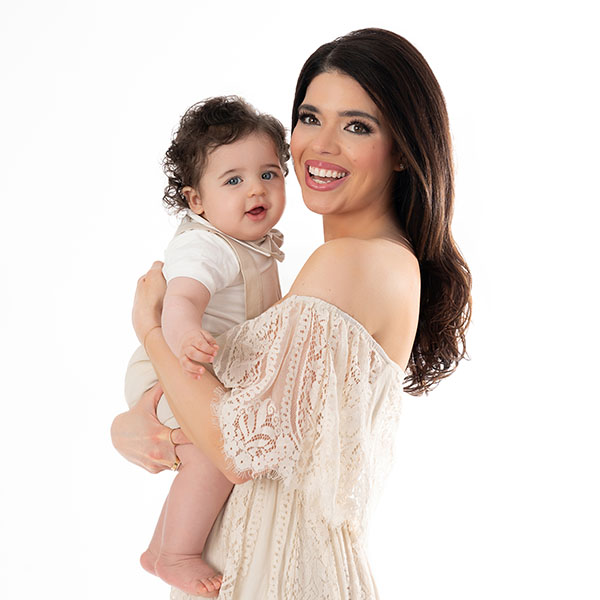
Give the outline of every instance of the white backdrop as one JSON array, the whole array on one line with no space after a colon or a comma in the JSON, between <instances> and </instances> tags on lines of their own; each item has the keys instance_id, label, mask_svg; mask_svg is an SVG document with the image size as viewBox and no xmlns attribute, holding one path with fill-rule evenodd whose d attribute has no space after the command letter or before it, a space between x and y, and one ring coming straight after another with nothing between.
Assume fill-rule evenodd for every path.
<instances>
[{"instance_id":1,"label":"white backdrop","mask_svg":"<svg viewBox=\"0 0 600 600\"><path fill-rule=\"evenodd\" d=\"M122 379L126 361L136 342L129 319L135 280L161 254L175 226L160 205L164 179L159 164L180 116L187 107L205 96L236 93L289 124L295 80L303 61L319 45L353 29L374 25L392 29L411 40L428 59L447 97L456 152L457 198L454 232L474 274L474 312L468 343L471 359L427 398L406 398L397 447L397 462L372 525L370 558L383 600L599 599L600 517L597 363L596 235L598 215L598 43L590 2L452 2L301 2L100 1L2 2L0 21L1 106L0 325L4 417L1 437L0 598L167 599L167 587L138 566L172 475L152 476L122 460L109 443L112 416L124 409ZM286 290L303 261L321 241L320 221L303 207L294 175L288 179L288 209L280 225L287 237L281 283Z\"/></svg>"}]
</instances>

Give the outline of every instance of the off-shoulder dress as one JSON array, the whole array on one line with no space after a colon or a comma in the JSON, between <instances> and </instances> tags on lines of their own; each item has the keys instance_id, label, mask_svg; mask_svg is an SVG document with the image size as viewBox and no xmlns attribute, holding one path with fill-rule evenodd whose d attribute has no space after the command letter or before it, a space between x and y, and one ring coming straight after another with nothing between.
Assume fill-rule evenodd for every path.
<instances>
[{"instance_id":1,"label":"off-shoulder dress","mask_svg":"<svg viewBox=\"0 0 600 600\"><path fill-rule=\"evenodd\" d=\"M404 373L360 323L334 305L315 297L289 296L254 319L234 327L219 339L221 350L214 363L215 373L228 391L213 399L213 411L224 438L224 451L237 473L251 472L253 479L234 487L231 496L218 517L205 546L204 559L224 574L219 600L369 600L379 598L365 552L365 539L369 514L391 466L395 434L399 418ZM189 600L189 595L173 588L171 600Z\"/></svg>"}]
</instances>

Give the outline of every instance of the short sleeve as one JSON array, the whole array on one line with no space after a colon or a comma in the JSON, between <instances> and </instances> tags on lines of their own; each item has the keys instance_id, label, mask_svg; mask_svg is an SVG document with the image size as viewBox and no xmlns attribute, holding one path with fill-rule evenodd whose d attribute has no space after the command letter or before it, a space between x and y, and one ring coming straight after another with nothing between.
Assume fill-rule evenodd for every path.
<instances>
[{"instance_id":1,"label":"short sleeve","mask_svg":"<svg viewBox=\"0 0 600 600\"><path fill-rule=\"evenodd\" d=\"M233 283L240 273L239 264L234 252L228 244L218 236L207 231L201 230L190 230L175 236L171 241L165 251L165 257L163 273L167 282L176 277L190 277L202 283L209 291L211 295Z\"/></svg>"},{"instance_id":2,"label":"short sleeve","mask_svg":"<svg viewBox=\"0 0 600 600\"><path fill-rule=\"evenodd\" d=\"M215 373L228 390L213 401L213 410L223 437L225 455L237 473L280 480L287 489L301 489L320 507L324 516L331 518L362 510L370 490L373 453L383 437L379 432L380 418L387 419L386 427L395 425L396 408L387 413L384 406L393 401L390 392L394 385L401 385L401 378L391 374L382 357L373 347L374 342L356 322L343 317L338 309L316 299L300 300L301 297L292 297L276 305L258 317L231 329L219 339L221 350L214 363Z\"/></svg>"}]
</instances>

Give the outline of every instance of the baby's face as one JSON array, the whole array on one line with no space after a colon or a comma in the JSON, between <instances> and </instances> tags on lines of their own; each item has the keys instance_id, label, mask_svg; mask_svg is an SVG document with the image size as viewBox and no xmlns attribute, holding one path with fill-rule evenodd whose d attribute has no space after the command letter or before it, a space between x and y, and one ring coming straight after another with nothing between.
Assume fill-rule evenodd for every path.
<instances>
[{"instance_id":1,"label":"baby's face","mask_svg":"<svg viewBox=\"0 0 600 600\"><path fill-rule=\"evenodd\" d=\"M285 192L284 177L274 143L266 134L254 133L242 139L230 144L218 147L209 155L205 170L199 185L199 201L190 206L195 213L200 214L221 231L235 238L248 241L256 240L262 237L279 221L285 207Z\"/></svg>"}]
</instances>

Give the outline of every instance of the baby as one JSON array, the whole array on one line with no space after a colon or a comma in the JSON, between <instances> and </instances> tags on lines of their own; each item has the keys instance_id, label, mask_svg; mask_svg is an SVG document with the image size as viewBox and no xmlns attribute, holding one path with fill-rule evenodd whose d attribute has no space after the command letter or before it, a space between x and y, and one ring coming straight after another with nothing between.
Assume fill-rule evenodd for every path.
<instances>
[{"instance_id":1,"label":"baby","mask_svg":"<svg viewBox=\"0 0 600 600\"><path fill-rule=\"evenodd\" d=\"M163 335L187 375L200 378L207 364L211 363L218 348L215 337L239 322L256 316L281 298L276 261L283 259L281 234L272 228L281 217L285 203L284 179L289 152L283 125L273 117L258 113L239 97L217 97L196 104L185 113L163 163L169 181L163 200L168 207L185 213L182 222L166 250L163 272L167 281L162 318ZM177 456L181 462L148 549L141 556L142 567L189 594L215 596L222 577L201 558L204 545L215 519L233 486L198 448L190 444L177 446ZM132 357L129 368L137 372L136 390L125 389L129 405L138 401L141 394L139 379L144 379L143 389L150 387L156 379L141 348ZM156 412L162 423L174 429L178 426L163 396Z\"/></svg>"}]
</instances>

